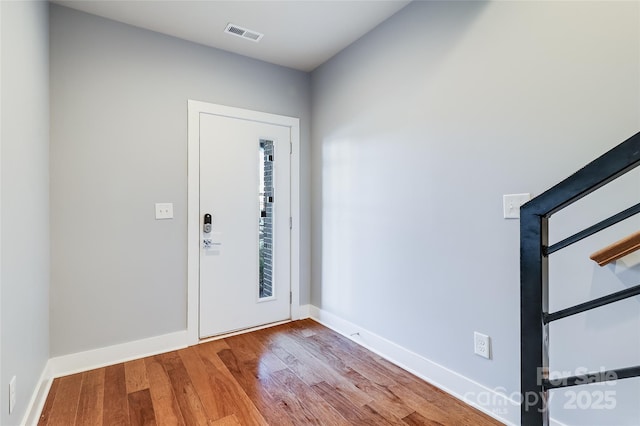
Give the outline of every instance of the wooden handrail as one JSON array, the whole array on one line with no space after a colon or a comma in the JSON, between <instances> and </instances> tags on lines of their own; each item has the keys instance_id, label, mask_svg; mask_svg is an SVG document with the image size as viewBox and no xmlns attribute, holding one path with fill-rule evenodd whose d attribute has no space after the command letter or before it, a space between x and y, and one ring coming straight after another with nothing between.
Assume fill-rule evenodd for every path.
<instances>
[{"instance_id":1,"label":"wooden handrail","mask_svg":"<svg viewBox=\"0 0 640 426\"><path fill-rule=\"evenodd\" d=\"M590 259L594 260L599 266L603 266L627 255L637 250L640 250L640 231L635 233L615 242L610 245L599 250L590 255Z\"/></svg>"}]
</instances>

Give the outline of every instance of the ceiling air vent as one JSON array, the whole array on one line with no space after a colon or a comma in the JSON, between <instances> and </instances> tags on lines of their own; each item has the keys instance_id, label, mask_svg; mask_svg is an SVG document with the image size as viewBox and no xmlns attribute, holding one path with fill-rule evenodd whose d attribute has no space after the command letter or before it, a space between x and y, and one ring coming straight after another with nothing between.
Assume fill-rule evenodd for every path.
<instances>
[{"instance_id":1,"label":"ceiling air vent","mask_svg":"<svg viewBox=\"0 0 640 426\"><path fill-rule=\"evenodd\" d=\"M226 27L224 32L230 34L249 40L256 42L260 41L263 36L261 33L241 27L237 25L229 23Z\"/></svg>"}]
</instances>

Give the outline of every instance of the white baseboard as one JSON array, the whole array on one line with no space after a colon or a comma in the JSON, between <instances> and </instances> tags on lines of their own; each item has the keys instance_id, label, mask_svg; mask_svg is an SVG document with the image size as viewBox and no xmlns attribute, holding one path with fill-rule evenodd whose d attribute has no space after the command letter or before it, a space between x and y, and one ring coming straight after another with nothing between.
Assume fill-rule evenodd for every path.
<instances>
[{"instance_id":1,"label":"white baseboard","mask_svg":"<svg viewBox=\"0 0 640 426\"><path fill-rule=\"evenodd\" d=\"M306 319L311 317L311 307L312 305L307 304L305 305L300 305L297 318L292 318L294 319L303 320L301 319Z\"/></svg>"},{"instance_id":2,"label":"white baseboard","mask_svg":"<svg viewBox=\"0 0 640 426\"><path fill-rule=\"evenodd\" d=\"M53 380L51 377L49 362L47 362L43 370L37 385L28 404L23 420L20 424L23 425L35 426L38 424L39 418L47 398Z\"/></svg>"},{"instance_id":3,"label":"white baseboard","mask_svg":"<svg viewBox=\"0 0 640 426\"><path fill-rule=\"evenodd\" d=\"M189 343L187 330L167 334L111 346L52 358L49 361L51 374L54 378L103 367L144 357L187 347Z\"/></svg>"},{"instance_id":4,"label":"white baseboard","mask_svg":"<svg viewBox=\"0 0 640 426\"><path fill-rule=\"evenodd\" d=\"M423 357L399 345L329 312L325 311L314 306L310 306L311 318L341 334L404 369L490 416L506 424L515 426L520 424L520 405L502 394L486 387L472 380Z\"/></svg>"},{"instance_id":5,"label":"white baseboard","mask_svg":"<svg viewBox=\"0 0 640 426\"><path fill-rule=\"evenodd\" d=\"M22 423L22 425L37 425L40 415L45 403L53 379L59 377L77 373L149 356L184 348L190 345L187 330L167 334L97 349L52 358L48 360L40 379L39 384L35 390Z\"/></svg>"}]
</instances>

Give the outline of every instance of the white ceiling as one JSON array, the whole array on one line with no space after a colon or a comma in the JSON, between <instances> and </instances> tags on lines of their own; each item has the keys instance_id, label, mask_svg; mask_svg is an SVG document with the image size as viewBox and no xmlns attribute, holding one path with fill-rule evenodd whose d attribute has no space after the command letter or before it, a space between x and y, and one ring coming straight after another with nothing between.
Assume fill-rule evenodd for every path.
<instances>
[{"instance_id":1,"label":"white ceiling","mask_svg":"<svg viewBox=\"0 0 640 426\"><path fill-rule=\"evenodd\" d=\"M294 0L284 1L262 0L256 1L234 0L79 0L53 0L54 3L161 33L280 65L304 71L311 71L323 63L409 3L411 0ZM229 23L265 34L262 40L257 43L222 32Z\"/></svg>"}]
</instances>

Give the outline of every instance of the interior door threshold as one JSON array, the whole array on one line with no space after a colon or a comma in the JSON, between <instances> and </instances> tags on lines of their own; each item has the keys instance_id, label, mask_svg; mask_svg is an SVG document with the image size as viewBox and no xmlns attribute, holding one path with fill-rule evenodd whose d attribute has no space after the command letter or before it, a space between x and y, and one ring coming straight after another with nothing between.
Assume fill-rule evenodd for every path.
<instances>
[{"instance_id":1,"label":"interior door threshold","mask_svg":"<svg viewBox=\"0 0 640 426\"><path fill-rule=\"evenodd\" d=\"M251 332L284 324L291 322L291 319L286 319L288 320L279 321L245 329L238 330L223 334L213 336L199 339L199 343L206 343L206 342L218 340L237 335Z\"/></svg>"}]
</instances>

